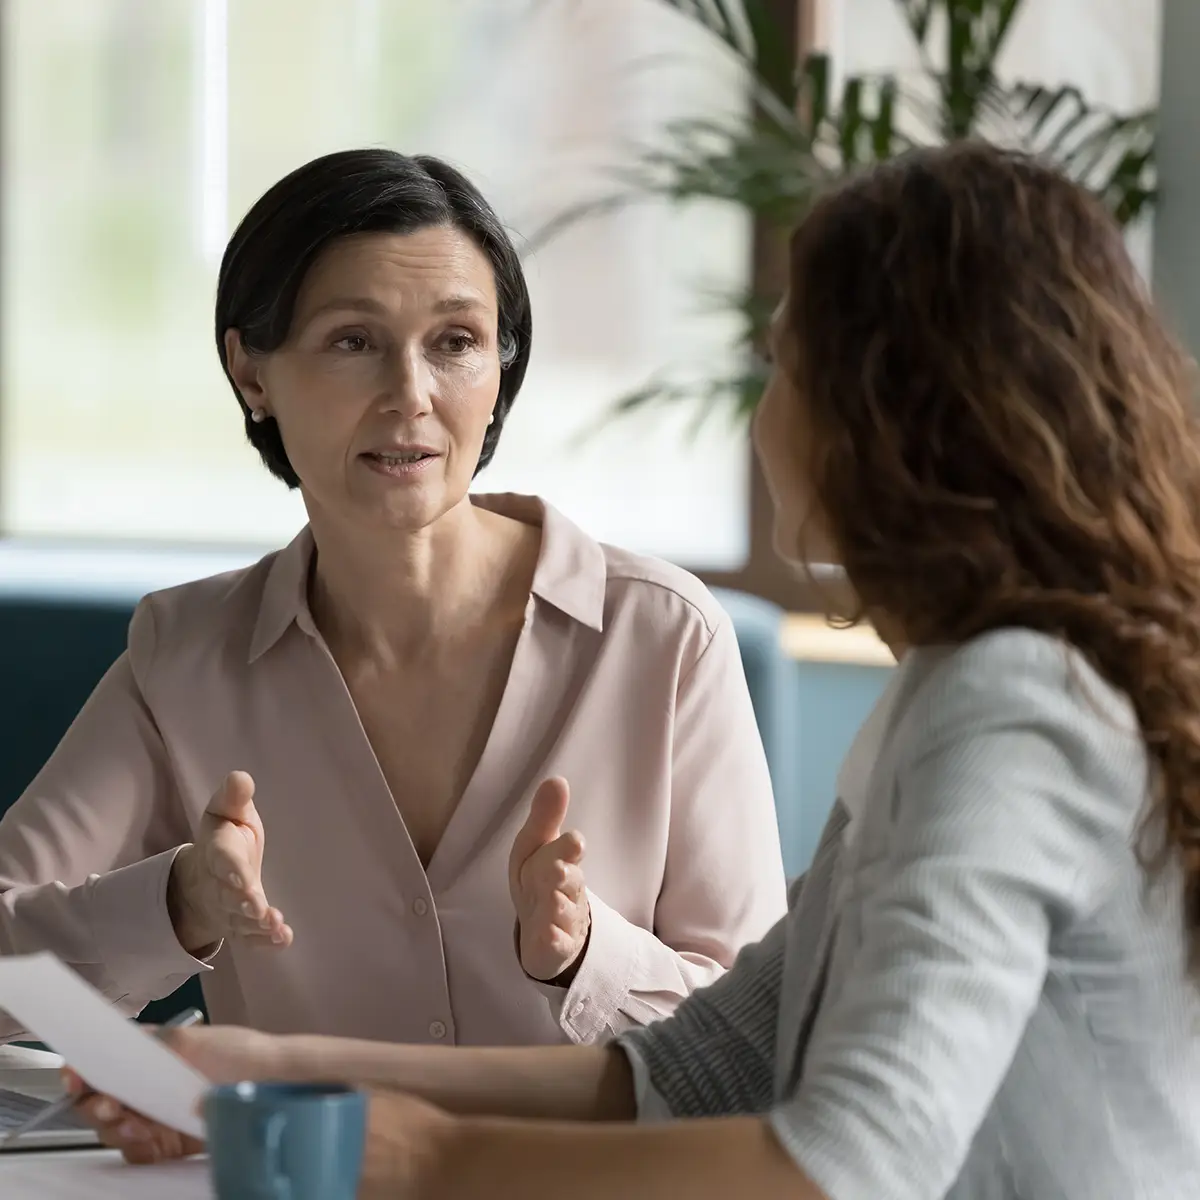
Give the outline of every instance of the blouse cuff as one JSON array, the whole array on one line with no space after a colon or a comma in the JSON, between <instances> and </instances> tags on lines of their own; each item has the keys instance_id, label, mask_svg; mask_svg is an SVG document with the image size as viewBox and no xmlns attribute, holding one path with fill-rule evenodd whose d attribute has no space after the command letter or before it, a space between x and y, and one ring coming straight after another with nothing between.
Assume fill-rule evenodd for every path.
<instances>
[{"instance_id":1,"label":"blouse cuff","mask_svg":"<svg viewBox=\"0 0 1200 1200\"><path fill-rule=\"evenodd\" d=\"M538 988L550 1005L563 1031L575 1044L590 1044L601 1040L615 1032L620 1024L619 1014L628 997L635 978L640 955L638 935L645 932L636 928L588 889L591 925L588 944L570 987L566 989L539 983Z\"/></svg>"},{"instance_id":2,"label":"blouse cuff","mask_svg":"<svg viewBox=\"0 0 1200 1200\"><path fill-rule=\"evenodd\" d=\"M205 959L195 958L180 945L168 912L167 888L174 859L182 846L116 870L90 877L85 886L90 894L88 908L100 961L105 964L106 974L130 994L168 994L195 974L211 969L210 962L220 948L219 943Z\"/></svg>"}]
</instances>

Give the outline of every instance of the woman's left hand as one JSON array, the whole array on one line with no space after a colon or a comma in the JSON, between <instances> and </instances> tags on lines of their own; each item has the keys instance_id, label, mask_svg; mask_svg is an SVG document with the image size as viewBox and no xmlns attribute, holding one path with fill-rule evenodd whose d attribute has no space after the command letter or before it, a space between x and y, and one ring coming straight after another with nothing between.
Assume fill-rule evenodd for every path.
<instances>
[{"instance_id":1,"label":"woman's left hand","mask_svg":"<svg viewBox=\"0 0 1200 1200\"><path fill-rule=\"evenodd\" d=\"M560 978L577 965L586 945L590 924L590 908L581 864L584 854L583 836L575 831L561 832L570 799L568 783L560 777L545 780L534 794L528 819L515 839L510 858L510 889L519 924L519 950L521 965L530 978L543 982L569 982Z\"/></svg>"},{"instance_id":2,"label":"woman's left hand","mask_svg":"<svg viewBox=\"0 0 1200 1200\"><path fill-rule=\"evenodd\" d=\"M161 1041L214 1084L285 1077L284 1040L258 1031L228 1026L196 1026L187 1029L161 1030ZM63 1070L64 1090L80 1098L75 1111L95 1129L102 1143L121 1152L128 1162L149 1163L184 1157L201 1152L204 1144L125 1107L113 1097L89 1093L84 1081L70 1068Z\"/></svg>"},{"instance_id":3,"label":"woman's left hand","mask_svg":"<svg viewBox=\"0 0 1200 1200\"><path fill-rule=\"evenodd\" d=\"M203 1152L204 1143L169 1127L160 1124L125 1106L110 1096L89 1094L78 1101L74 1112L94 1128L102 1145L120 1151L127 1162L137 1164L157 1163L186 1157ZM87 1091L86 1084L73 1072L67 1069L63 1072L66 1091L78 1096Z\"/></svg>"}]
</instances>

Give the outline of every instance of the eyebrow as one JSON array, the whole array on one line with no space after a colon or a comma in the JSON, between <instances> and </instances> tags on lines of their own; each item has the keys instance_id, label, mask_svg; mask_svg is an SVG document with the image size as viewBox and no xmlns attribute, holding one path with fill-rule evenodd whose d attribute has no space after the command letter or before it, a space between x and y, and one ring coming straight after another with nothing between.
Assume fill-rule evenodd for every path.
<instances>
[{"instance_id":1,"label":"eyebrow","mask_svg":"<svg viewBox=\"0 0 1200 1200\"><path fill-rule=\"evenodd\" d=\"M388 307L371 297L359 296L345 296L332 299L322 304L307 316L307 321L311 321L319 316L335 311L368 313L375 316L388 316L389 312ZM444 297L433 306L433 310L438 313L457 313L486 309L486 303L482 297L465 292Z\"/></svg>"}]
</instances>

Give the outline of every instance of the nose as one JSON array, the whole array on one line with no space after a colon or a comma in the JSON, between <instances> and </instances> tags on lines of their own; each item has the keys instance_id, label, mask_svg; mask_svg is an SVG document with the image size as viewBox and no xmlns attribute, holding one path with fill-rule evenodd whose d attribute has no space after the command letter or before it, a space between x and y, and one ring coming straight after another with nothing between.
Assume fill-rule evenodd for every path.
<instances>
[{"instance_id":1,"label":"nose","mask_svg":"<svg viewBox=\"0 0 1200 1200\"><path fill-rule=\"evenodd\" d=\"M387 373L385 388L381 397L381 406L385 411L394 412L407 419L424 415L432 411L433 376L423 353L415 349L398 349L394 354L387 356L385 369Z\"/></svg>"}]
</instances>

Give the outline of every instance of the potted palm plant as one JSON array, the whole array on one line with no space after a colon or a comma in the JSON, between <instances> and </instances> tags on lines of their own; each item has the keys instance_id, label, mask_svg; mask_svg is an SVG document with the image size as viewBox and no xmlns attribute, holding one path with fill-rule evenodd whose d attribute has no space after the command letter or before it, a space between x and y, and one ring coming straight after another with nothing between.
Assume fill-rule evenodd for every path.
<instances>
[{"instance_id":1,"label":"potted palm plant","mask_svg":"<svg viewBox=\"0 0 1200 1200\"><path fill-rule=\"evenodd\" d=\"M720 43L742 68L753 103L744 119L687 119L667 126L653 145L637 147L613 170L611 191L559 214L535 239L538 244L585 218L651 197L677 204L716 200L738 205L752 216L760 237L781 241L821 190L847 173L914 147L976 136L1040 153L1099 196L1124 226L1136 222L1155 200L1154 110L1118 114L1090 101L1075 87L1001 78L996 65L1024 0L895 0L923 65L914 75L850 75L835 88L829 55L811 52L797 67L791 41L774 20L768 0L648 0L674 9ZM630 413L650 404L685 403L747 419L759 401L767 370L759 350L775 297L751 286L723 300L739 315L739 368L724 376L683 385L659 378L616 402L615 413Z\"/></svg>"}]
</instances>

